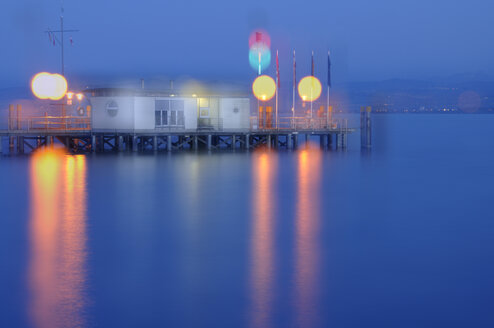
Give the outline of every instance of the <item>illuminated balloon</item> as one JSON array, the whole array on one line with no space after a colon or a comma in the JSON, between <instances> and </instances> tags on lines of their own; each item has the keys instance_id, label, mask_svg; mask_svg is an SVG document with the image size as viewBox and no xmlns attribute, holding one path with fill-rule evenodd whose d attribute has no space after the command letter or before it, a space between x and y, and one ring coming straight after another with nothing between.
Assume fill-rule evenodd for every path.
<instances>
[{"instance_id":1,"label":"illuminated balloon","mask_svg":"<svg viewBox=\"0 0 494 328\"><path fill-rule=\"evenodd\" d=\"M249 48L251 48L255 45L257 44L261 44L267 47L268 48L270 48L271 44L270 35L269 37L268 33L262 30L257 30L253 32L252 32L249 38Z\"/></svg>"},{"instance_id":2,"label":"illuminated balloon","mask_svg":"<svg viewBox=\"0 0 494 328\"><path fill-rule=\"evenodd\" d=\"M31 88L33 93L37 98L42 99L46 99L57 100L62 99L65 95L67 91L67 82L65 78L61 75L57 74L52 74L45 72L41 72L34 76L31 82Z\"/></svg>"},{"instance_id":3,"label":"illuminated balloon","mask_svg":"<svg viewBox=\"0 0 494 328\"><path fill-rule=\"evenodd\" d=\"M269 48L263 45L257 44L250 48L249 53L249 62L252 68L260 74L264 70L269 67L271 60L271 53Z\"/></svg>"},{"instance_id":4,"label":"illuminated balloon","mask_svg":"<svg viewBox=\"0 0 494 328\"><path fill-rule=\"evenodd\" d=\"M257 77L253 83L252 88L254 94L256 98L262 101L267 101L271 99L275 95L276 89L276 84L273 78L269 76L265 75L260 75L262 76Z\"/></svg>"},{"instance_id":5,"label":"illuminated balloon","mask_svg":"<svg viewBox=\"0 0 494 328\"><path fill-rule=\"evenodd\" d=\"M319 80L313 76L306 76L300 81L298 85L298 89L299 95L303 101L314 101L319 98L321 94L322 88L321 84Z\"/></svg>"}]
</instances>

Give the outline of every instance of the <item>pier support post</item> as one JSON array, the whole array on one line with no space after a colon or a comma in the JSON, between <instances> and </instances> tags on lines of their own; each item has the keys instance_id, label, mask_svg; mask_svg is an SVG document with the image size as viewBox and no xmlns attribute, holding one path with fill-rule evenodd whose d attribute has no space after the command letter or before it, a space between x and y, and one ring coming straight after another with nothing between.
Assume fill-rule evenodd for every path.
<instances>
[{"instance_id":1,"label":"pier support post","mask_svg":"<svg viewBox=\"0 0 494 328\"><path fill-rule=\"evenodd\" d=\"M361 143L361 147L364 148L370 148L371 146L371 107L369 106L367 107L361 107L360 118L360 127Z\"/></svg>"},{"instance_id":2,"label":"pier support post","mask_svg":"<svg viewBox=\"0 0 494 328\"><path fill-rule=\"evenodd\" d=\"M54 142L54 137L52 136L47 136L46 139L46 143L47 147L52 148L53 148Z\"/></svg>"},{"instance_id":3,"label":"pier support post","mask_svg":"<svg viewBox=\"0 0 494 328\"><path fill-rule=\"evenodd\" d=\"M371 148L371 108L372 107L368 106L366 112L366 146L367 148Z\"/></svg>"},{"instance_id":4,"label":"pier support post","mask_svg":"<svg viewBox=\"0 0 494 328\"><path fill-rule=\"evenodd\" d=\"M138 150L138 137L134 135L133 137L132 135L132 150L133 152L137 152Z\"/></svg>"},{"instance_id":5,"label":"pier support post","mask_svg":"<svg viewBox=\"0 0 494 328\"><path fill-rule=\"evenodd\" d=\"M266 141L267 145L267 148L271 148L271 136L269 133L267 136L267 143Z\"/></svg>"},{"instance_id":6,"label":"pier support post","mask_svg":"<svg viewBox=\"0 0 494 328\"><path fill-rule=\"evenodd\" d=\"M279 145L279 137L276 133L276 135L274 135L274 148L277 149Z\"/></svg>"},{"instance_id":7,"label":"pier support post","mask_svg":"<svg viewBox=\"0 0 494 328\"><path fill-rule=\"evenodd\" d=\"M3 143L2 145L3 139L1 135L0 137L0 154L4 153L3 152Z\"/></svg>"},{"instance_id":8,"label":"pier support post","mask_svg":"<svg viewBox=\"0 0 494 328\"><path fill-rule=\"evenodd\" d=\"M195 135L193 137L193 146L194 150L196 150L197 151L199 147L198 141L198 137L199 136Z\"/></svg>"},{"instance_id":9,"label":"pier support post","mask_svg":"<svg viewBox=\"0 0 494 328\"><path fill-rule=\"evenodd\" d=\"M118 136L118 151L122 152L123 150L124 152L125 144L124 146L123 136Z\"/></svg>"},{"instance_id":10,"label":"pier support post","mask_svg":"<svg viewBox=\"0 0 494 328\"><path fill-rule=\"evenodd\" d=\"M212 148L212 136L213 135L209 134L207 136L207 148L209 152Z\"/></svg>"},{"instance_id":11,"label":"pier support post","mask_svg":"<svg viewBox=\"0 0 494 328\"><path fill-rule=\"evenodd\" d=\"M245 137L245 142L244 146L246 150L249 150L250 146L250 134L246 134Z\"/></svg>"},{"instance_id":12,"label":"pier support post","mask_svg":"<svg viewBox=\"0 0 494 328\"><path fill-rule=\"evenodd\" d=\"M333 139L333 135L332 134L328 134L327 136L328 140L328 148L331 149L332 147L333 140L331 139Z\"/></svg>"},{"instance_id":13,"label":"pier support post","mask_svg":"<svg viewBox=\"0 0 494 328\"><path fill-rule=\"evenodd\" d=\"M167 141L167 145L166 147L168 152L171 152L172 150L172 137L171 135L167 135L166 139Z\"/></svg>"},{"instance_id":14,"label":"pier support post","mask_svg":"<svg viewBox=\"0 0 494 328\"><path fill-rule=\"evenodd\" d=\"M236 147L236 135L232 135L231 147L234 151Z\"/></svg>"},{"instance_id":15,"label":"pier support post","mask_svg":"<svg viewBox=\"0 0 494 328\"><path fill-rule=\"evenodd\" d=\"M18 136L17 139L17 148L18 148L17 150L19 154L23 154L24 152L24 137L22 136Z\"/></svg>"},{"instance_id":16,"label":"pier support post","mask_svg":"<svg viewBox=\"0 0 494 328\"><path fill-rule=\"evenodd\" d=\"M158 148L158 140L157 136L153 136L153 151L156 152L157 152Z\"/></svg>"},{"instance_id":17,"label":"pier support post","mask_svg":"<svg viewBox=\"0 0 494 328\"><path fill-rule=\"evenodd\" d=\"M306 132L305 137L305 147L307 147L309 142L309 136Z\"/></svg>"},{"instance_id":18,"label":"pier support post","mask_svg":"<svg viewBox=\"0 0 494 328\"><path fill-rule=\"evenodd\" d=\"M287 137L287 147L288 149L292 149L293 147L293 138L292 134L288 134Z\"/></svg>"},{"instance_id":19,"label":"pier support post","mask_svg":"<svg viewBox=\"0 0 494 328\"><path fill-rule=\"evenodd\" d=\"M91 152L93 152L93 154L96 150L96 137L95 135L91 135Z\"/></svg>"},{"instance_id":20,"label":"pier support post","mask_svg":"<svg viewBox=\"0 0 494 328\"><path fill-rule=\"evenodd\" d=\"M293 147L295 150L298 146L298 133L294 134L293 135Z\"/></svg>"}]
</instances>

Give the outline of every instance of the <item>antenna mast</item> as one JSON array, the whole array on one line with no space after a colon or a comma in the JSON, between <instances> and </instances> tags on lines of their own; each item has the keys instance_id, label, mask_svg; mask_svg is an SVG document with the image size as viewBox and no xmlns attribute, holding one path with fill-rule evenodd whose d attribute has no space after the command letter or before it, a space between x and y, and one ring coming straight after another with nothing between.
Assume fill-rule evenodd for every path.
<instances>
[{"instance_id":1,"label":"antenna mast","mask_svg":"<svg viewBox=\"0 0 494 328\"><path fill-rule=\"evenodd\" d=\"M73 32L77 32L80 30L75 30L73 29L69 30L65 30L64 27L64 5L63 0L62 0L61 4L60 23L60 30L53 30L53 31L49 29L44 32L49 35L50 41L53 41L53 45L57 45L56 44L60 45L61 49L61 75L65 77L64 51L64 33ZM59 34L60 38L58 36Z\"/></svg>"}]
</instances>

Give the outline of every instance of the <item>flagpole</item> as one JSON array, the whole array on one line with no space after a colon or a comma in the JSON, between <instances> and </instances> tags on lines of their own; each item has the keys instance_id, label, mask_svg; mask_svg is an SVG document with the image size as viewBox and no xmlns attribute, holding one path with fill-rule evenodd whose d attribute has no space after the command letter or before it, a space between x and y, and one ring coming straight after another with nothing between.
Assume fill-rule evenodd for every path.
<instances>
[{"instance_id":1,"label":"flagpole","mask_svg":"<svg viewBox=\"0 0 494 328\"><path fill-rule=\"evenodd\" d=\"M330 127L330 97L329 92L330 94L330 88L328 84L327 89L327 126Z\"/></svg>"},{"instance_id":2,"label":"flagpole","mask_svg":"<svg viewBox=\"0 0 494 328\"><path fill-rule=\"evenodd\" d=\"M295 54L295 50L293 50L293 86L292 105L292 127L293 129L295 114L295 97L296 79L296 67Z\"/></svg>"},{"instance_id":3,"label":"flagpole","mask_svg":"<svg viewBox=\"0 0 494 328\"><path fill-rule=\"evenodd\" d=\"M276 119L276 123L275 125L277 130L278 128L278 103L279 85L279 68L278 55L278 51L277 49L276 56L276 70L277 68L276 77L276 107L275 111Z\"/></svg>"},{"instance_id":4,"label":"flagpole","mask_svg":"<svg viewBox=\"0 0 494 328\"><path fill-rule=\"evenodd\" d=\"M330 71L329 60L330 53L328 50L328 75L327 92L327 125L328 129L330 126L329 111L330 101L330 97L329 92L330 94L329 79L329 69Z\"/></svg>"},{"instance_id":5,"label":"flagpole","mask_svg":"<svg viewBox=\"0 0 494 328\"><path fill-rule=\"evenodd\" d=\"M332 125L332 119L330 107L330 97L331 77L331 70L330 72L331 66L330 56L330 52L328 49L328 72L327 91L327 124L330 129Z\"/></svg>"},{"instance_id":6,"label":"flagpole","mask_svg":"<svg viewBox=\"0 0 494 328\"><path fill-rule=\"evenodd\" d=\"M313 103L312 96L313 98L312 91L312 83L311 86L311 102L310 113L311 125L312 127L313 111ZM314 76L314 51L312 51L311 64L311 75Z\"/></svg>"}]
</instances>

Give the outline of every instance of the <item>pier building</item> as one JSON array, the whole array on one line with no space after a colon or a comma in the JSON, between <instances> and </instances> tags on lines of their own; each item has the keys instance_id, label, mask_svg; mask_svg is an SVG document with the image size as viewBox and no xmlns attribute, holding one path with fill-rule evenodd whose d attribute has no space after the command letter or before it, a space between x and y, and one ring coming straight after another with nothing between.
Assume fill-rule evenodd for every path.
<instances>
[{"instance_id":1,"label":"pier building","mask_svg":"<svg viewBox=\"0 0 494 328\"><path fill-rule=\"evenodd\" d=\"M347 119L337 119L327 114L299 117L292 115L275 117L273 109L268 103L260 104L251 100L249 96L238 95L206 94L183 94L171 91L156 91L140 89L97 88L85 90L77 95L79 99L73 101L61 100L57 105L62 108L61 115L45 114L41 116L24 115L21 105L9 105L8 128L0 131L0 152L21 153L33 151L41 147L49 147L56 143L63 145L71 152L142 151L172 151L188 149L197 150L243 149L247 150L262 146L270 148L295 149L312 138L318 138L322 149L346 149L348 136L357 130L349 127ZM361 145L366 148L370 148L370 107L362 111L361 120ZM7 150L2 140L7 140ZM322 112L332 113L330 109Z\"/></svg>"}]
</instances>

